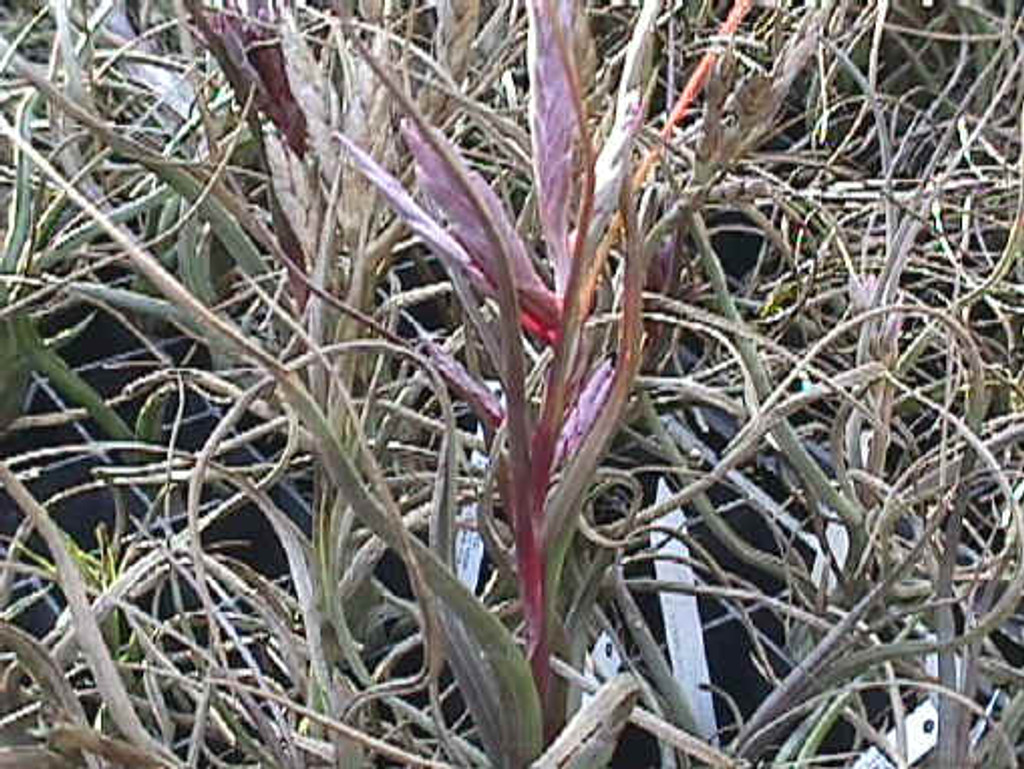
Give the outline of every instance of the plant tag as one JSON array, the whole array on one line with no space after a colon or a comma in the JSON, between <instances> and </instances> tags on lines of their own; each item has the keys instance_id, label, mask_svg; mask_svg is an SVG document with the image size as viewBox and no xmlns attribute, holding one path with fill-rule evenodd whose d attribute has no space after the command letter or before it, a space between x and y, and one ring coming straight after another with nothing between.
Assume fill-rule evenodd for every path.
<instances>
[{"instance_id":1,"label":"plant tag","mask_svg":"<svg viewBox=\"0 0 1024 769\"><path fill-rule=\"evenodd\" d=\"M937 708L931 700L926 700L907 716L905 725L907 744L907 765L913 765L933 749L937 745L938 729L938 717ZM895 766L878 747L872 746L869 750L862 754L851 769L895 769ZM897 731L895 727L886 734L887 739L891 745L895 746L897 742Z\"/></svg>"},{"instance_id":2,"label":"plant tag","mask_svg":"<svg viewBox=\"0 0 1024 769\"><path fill-rule=\"evenodd\" d=\"M831 591L835 586L837 581L833 566L833 558L835 564L840 570L844 568L849 548L849 538L845 527L837 523L831 521L826 524L825 531L825 543L831 552L831 560L816 541L815 558L812 569L812 581L820 588L826 591Z\"/></svg>"},{"instance_id":3,"label":"plant tag","mask_svg":"<svg viewBox=\"0 0 1024 769\"><path fill-rule=\"evenodd\" d=\"M622 659L612 638L607 631L602 631L591 650L590 654L594 664L594 668L598 682L607 680L615 676L622 667Z\"/></svg>"},{"instance_id":4,"label":"plant tag","mask_svg":"<svg viewBox=\"0 0 1024 769\"><path fill-rule=\"evenodd\" d=\"M602 631L586 656L584 673L587 679L597 684L609 680L617 674L622 666L622 659L612 636L606 631ZM590 701L594 695L584 692L582 699L584 705Z\"/></svg>"},{"instance_id":5,"label":"plant tag","mask_svg":"<svg viewBox=\"0 0 1024 769\"><path fill-rule=\"evenodd\" d=\"M1014 499L1018 505L1024 503L1024 482L1020 482L1012 491ZM1007 505L1001 516L1001 525L1004 527L1008 527L1012 520L1012 505Z\"/></svg>"},{"instance_id":6,"label":"plant tag","mask_svg":"<svg viewBox=\"0 0 1024 769\"><path fill-rule=\"evenodd\" d=\"M1002 711L1002 704L1005 698L1001 689L995 689L990 697L983 716L978 718L972 728L970 735L970 742L972 749L976 747L984 736L989 726L993 721L996 713Z\"/></svg>"},{"instance_id":7,"label":"plant tag","mask_svg":"<svg viewBox=\"0 0 1024 769\"><path fill-rule=\"evenodd\" d=\"M692 707L697 727L702 737L714 741L718 731L712 694L705 686L709 683L710 677L705 648L703 630L697 601L694 596L662 591L659 597L662 610L669 656L674 676ZM651 542L658 558L655 562L656 577L660 581L694 585L696 580L693 571L686 561L689 557L688 549L680 539L661 532L651 532ZM687 525L684 513L678 508L658 520L658 527L683 532ZM660 478L656 498L659 503L671 496L665 479Z\"/></svg>"},{"instance_id":8,"label":"plant tag","mask_svg":"<svg viewBox=\"0 0 1024 769\"><path fill-rule=\"evenodd\" d=\"M456 574L460 581L475 593L478 587L484 553L484 543L479 534L473 528L461 528L456 532L454 553ZM477 514L477 503L465 505L459 516L460 522L475 524ZM482 452L475 450L470 455L470 465L478 470L486 468L488 459ZM483 430L478 426L477 435L483 441Z\"/></svg>"},{"instance_id":9,"label":"plant tag","mask_svg":"<svg viewBox=\"0 0 1024 769\"><path fill-rule=\"evenodd\" d=\"M471 529L460 529L456 532L455 543L455 561L456 573L460 581L475 592L478 586L484 552L484 544L482 539L476 531ZM463 522L476 522L476 504L468 506L459 517Z\"/></svg>"}]
</instances>

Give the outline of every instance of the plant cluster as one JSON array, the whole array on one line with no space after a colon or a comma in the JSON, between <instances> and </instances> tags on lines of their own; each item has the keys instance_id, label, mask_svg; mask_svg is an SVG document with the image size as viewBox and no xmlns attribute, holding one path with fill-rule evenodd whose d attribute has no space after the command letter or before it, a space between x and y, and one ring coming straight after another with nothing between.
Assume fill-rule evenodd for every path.
<instances>
[{"instance_id":1,"label":"plant cluster","mask_svg":"<svg viewBox=\"0 0 1024 769\"><path fill-rule=\"evenodd\" d=\"M1019 599L1024 585L1024 101L1021 20L1008 8L846 2L604 5L575 0L320 3L282 0L75 3L55 0L0 9L0 203L7 209L0 268L0 514L10 509L0 580L0 763L40 766L627 766L643 748L661 766L849 766L871 752L907 763L907 711L934 705L933 766L1015 766L1024 735ZM123 357L82 362L100 327L133 339ZM224 544L217 531L258 520L260 537ZM741 650L725 659L712 641L725 631ZM617 669L595 671L602 643L614 651Z\"/></svg>"}]
</instances>

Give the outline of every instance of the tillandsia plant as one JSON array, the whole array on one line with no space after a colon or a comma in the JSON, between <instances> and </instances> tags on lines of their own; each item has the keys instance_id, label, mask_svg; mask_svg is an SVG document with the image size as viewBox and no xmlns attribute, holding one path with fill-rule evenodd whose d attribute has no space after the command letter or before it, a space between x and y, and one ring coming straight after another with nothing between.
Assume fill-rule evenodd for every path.
<instances>
[{"instance_id":1,"label":"tillandsia plant","mask_svg":"<svg viewBox=\"0 0 1024 769\"><path fill-rule=\"evenodd\" d=\"M282 44L274 31L280 18L273 0L249 0L245 12L234 2L223 11L205 12L195 0L190 0L188 6L202 38L217 59L241 104L246 106L251 99L256 106L247 113L251 134L263 158L264 167L270 169L290 168L279 142L272 138L265 140L259 119L260 114L267 116L280 131L288 150L301 162L307 151L309 130L306 114L297 100L288 74ZM305 306L308 296L307 265L311 258L294 221L286 212L282 192L272 184L268 192L275 234L290 277L291 293L300 310Z\"/></svg>"},{"instance_id":2,"label":"tillandsia plant","mask_svg":"<svg viewBox=\"0 0 1024 769\"><path fill-rule=\"evenodd\" d=\"M32 273L37 253L45 237L38 234L52 231L56 217L52 208L45 217L37 217L37 211L43 208L35 194L36 190L30 183L33 165L23 152L16 151L14 162L16 188L8 203L8 227L0 254L0 433L4 432L10 422L20 416L32 370L45 374L68 400L84 407L111 439L130 440L134 434L114 409L90 386L67 365L55 350L79 336L89 326L89 317L49 339L44 338L21 284ZM25 138L31 138L31 125L34 114L43 102L34 93L20 99L17 118L17 129Z\"/></svg>"},{"instance_id":3,"label":"tillandsia plant","mask_svg":"<svg viewBox=\"0 0 1024 769\"><path fill-rule=\"evenodd\" d=\"M631 144L641 118L636 75L638 51L634 49L619 97L619 114L598 158L589 135L571 39L577 12L571 0L528 3L532 188L552 286L537 268L537 258L513 225L514 217L485 179L470 166L440 132L428 125L396 85L391 88L407 112L401 131L415 163L419 186L440 218L435 218L359 146L343 135L338 138L355 163L417 235L445 264L468 314L492 356L506 404L504 408L485 396L477 399L477 416L507 442L500 475L502 505L514 531L516 572L525 623L528 656L551 736L563 716L554 705L550 656L562 633L559 590L566 549L575 531L580 499L606 444L616 430L640 361L640 305L646 261L633 232L623 252L623 286L618 348L613 355L593 361L585 324L593 307L603 259L597 246L619 206L631 224L633 201L626 181ZM523 332L552 353L537 411L527 392ZM452 382L464 392L482 391L460 365L428 341L427 349ZM476 307L483 300L495 301L499 311L498 336Z\"/></svg>"},{"instance_id":4,"label":"tillandsia plant","mask_svg":"<svg viewBox=\"0 0 1024 769\"><path fill-rule=\"evenodd\" d=\"M598 155L591 141L574 51L580 11L571 0L549 3L538 0L528 6L532 184L548 270L543 270L496 191L428 121L351 28L349 37L404 110L401 133L433 216L368 151L366 139L345 128L336 136L356 166L407 225L445 264L465 313L483 344L501 383L503 406L453 358L428 338L422 341L427 357L455 389L463 393L500 447L499 491L503 509L514 533L514 558L532 682L494 686L483 683L501 677L481 650L488 637L473 614L486 607L444 599L440 613L455 671L490 754L513 766L534 757L543 741L530 724L543 713L543 733L552 738L566 714L550 668L553 649L564 647L562 571L581 505L603 451L616 431L640 362L641 304L647 261L635 229L628 175L632 144L640 125L641 68L654 14L646 12L629 48L612 123ZM281 131L287 151L301 162L326 121L313 118L307 83L293 77L296 35L287 8L279 40L268 3L250 3L248 16L239 7L208 14L190 2L193 19L230 79L240 103L251 101ZM613 350L595 355L586 323L596 303L597 283L609 251L598 246L618 210L627 232L617 272L621 281L618 341ZM383 538L404 557L411 572L437 593L459 589L449 582L439 589L433 565L427 569L402 535L393 529ZM529 390L524 345L532 343L551 352L539 408ZM265 136L267 165L278 177L282 168L302 176L301 164L281 164L272 136ZM442 562L451 564L451 537L441 532L431 542ZM304 294L303 259L291 259L295 296ZM289 210L284 232L301 232ZM510 694L520 718L506 718ZM275 214L284 201L276 178ZM496 324L482 305L497 304ZM319 146L316 159L325 167L330 163ZM263 135L250 110L251 132ZM338 483L342 498L354 484Z\"/></svg>"},{"instance_id":5,"label":"tillandsia plant","mask_svg":"<svg viewBox=\"0 0 1024 769\"><path fill-rule=\"evenodd\" d=\"M922 701L932 707L935 766L1016 767L1024 734L1024 692L1014 668L1024 650L1023 381L1024 155L1014 6L999 20L988 4L696 3L673 7L494 0L332 3L297 0L155 0L145 3L0 2L0 160L0 199L8 213L0 277L0 765L259 766L600 766L618 746L626 719L658 740L663 766L814 765L911 761L902 747ZM81 366L45 337L81 298L149 349ZM470 505L491 563L467 581L459 543L470 539ZM642 91L665 101L665 120L636 148ZM216 531L226 519L272 526L226 552ZM13 626L44 601L63 620L33 637ZM114 528L91 549L74 527L114 508ZM701 29L731 4L717 37L678 39L675 28ZM672 80L697 49L704 57L682 90ZM656 27L657 79L640 71ZM74 395L68 368L97 390ZM25 513L12 537L8 501ZM589 670L606 679L587 700ZM635 378L643 327L645 377ZM211 55L193 56L195 32Z\"/></svg>"}]
</instances>

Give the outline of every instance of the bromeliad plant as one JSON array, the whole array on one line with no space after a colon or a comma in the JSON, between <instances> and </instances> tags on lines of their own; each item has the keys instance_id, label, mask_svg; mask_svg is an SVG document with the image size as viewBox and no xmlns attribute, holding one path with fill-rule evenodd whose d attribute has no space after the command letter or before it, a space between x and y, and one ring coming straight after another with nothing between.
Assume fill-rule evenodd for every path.
<instances>
[{"instance_id":1,"label":"bromeliad plant","mask_svg":"<svg viewBox=\"0 0 1024 769\"><path fill-rule=\"evenodd\" d=\"M452 564L452 537L436 526L428 554L384 517L390 503L363 498L357 470L308 393L293 390L291 400L324 447L328 472L340 495L388 545L404 557L414 582L440 598L438 617L445 632L450 661L488 752L500 765L520 765L535 758L546 737L552 738L566 714L551 672L551 652L564 646L562 571L582 504L606 445L617 430L641 358L641 300L647 261L636 232L628 174L633 143L641 122L640 95L646 49L658 3L649 3L635 29L621 76L614 119L598 155L589 135L572 36L578 20L572 0L533 0L528 6L532 191L546 256L546 272L513 223L514 218L484 177L474 171L365 46L353 24L348 37L405 112L401 132L427 205L423 205L367 150L366 138L346 128L336 136L347 156L405 224L445 265L462 308L500 380L504 404L431 339L423 339L425 358L470 405L499 447L498 485L503 510L513 530L515 571L524 622L530 681L519 680L514 655L520 654L511 632L487 615L488 609L439 566ZM282 87L280 73L292 66L271 33L234 15L204 16L195 6L193 16L239 92L252 93L256 107L280 129L292 154L301 159L309 144L316 144L317 110L300 97L310 83ZM586 324L596 303L598 281L610 252L600 244L617 212L627 234L619 263L619 331L616 349L597 353ZM528 389L524 335L551 353L538 406ZM297 43L286 19L283 47ZM319 151L318 161L326 167L334 162ZM431 611L424 610L424 625L432 625ZM497 305L497 321L484 308ZM258 60L251 43L262 49ZM303 109L285 109L293 101Z\"/></svg>"},{"instance_id":2,"label":"bromeliad plant","mask_svg":"<svg viewBox=\"0 0 1024 769\"><path fill-rule=\"evenodd\" d=\"M560 589L567 550L576 528L581 500L606 445L617 429L641 356L641 301L646 261L635 232L631 192L626 181L632 142L639 126L640 61L648 27L638 25L619 91L616 119L598 157L591 143L570 35L575 22L571 0L532 0L528 5L532 189L553 287L542 275L530 248L515 228L513 216L487 182L423 116L368 52L363 53L406 111L401 133L415 162L417 180L436 218L358 144L342 134L338 138L351 159L417 236L445 265L462 306L497 370L506 404L504 408L457 362L428 341L425 348L452 385L477 397L468 398L496 440L504 441L499 478L501 501L514 532L516 575L525 621L527 650L535 686L547 718L546 733L551 737L561 718L550 666L551 652L562 636ZM621 211L627 235L621 266L622 285L618 342L615 354L594 358L586 327L607 253L598 247L616 211ZM528 393L524 333L551 352L538 409ZM474 674L465 655L453 650L453 663L461 680ZM480 710L494 710L500 703L473 702L473 686L463 687L479 721ZM499 316L496 324L489 321L479 305L496 303Z\"/></svg>"},{"instance_id":3,"label":"bromeliad plant","mask_svg":"<svg viewBox=\"0 0 1024 769\"><path fill-rule=\"evenodd\" d=\"M346 431L345 416L355 410L347 381L335 376L333 401L326 405L303 376L323 350L284 363L179 283L156 260L39 157L33 160L125 253L142 276L208 333L265 373L237 403L238 414L273 385L303 423L310 446L319 454L329 492L404 561L417 599L427 666L436 674L441 663L432 639L442 630L450 662L489 756L497 766L522 766L537 758L567 714L551 671L551 654L564 646L565 566L583 500L605 448L617 430L640 361L641 305L647 258L638 236L628 175L632 144L641 122L640 97L644 49L657 15L657 2L646 5L627 52L612 124L598 154L589 135L570 32L575 26L573 3L534 1L528 7L533 190L550 277L514 225L500 197L425 118L368 51L363 55L404 107L403 139L415 162L423 194L438 214L436 219L346 131L337 137L350 159L415 234L444 262L470 325L481 341L501 382L505 406L489 396L472 399L494 442L502 507L514 533L515 568L526 638L525 656L513 631L456 578L452 565L454 429L445 431L438 457L450 478L438 484L436 510L445 520L432 528L429 547L410 533L362 435ZM340 719L346 718L324 647L329 646L319 591L327 573L316 574L318 553L305 552L301 536L277 520L304 613L310 660L312 700ZM235 85L251 109L268 110L273 104L257 95L269 89L266 61L254 62L245 46L252 31L223 16L204 33L207 43L221 40L220 61L236 65ZM614 260L617 304L602 303L619 322L615 349L599 351L587 322L598 302L597 287L610 253L598 247L618 211L627 234ZM481 387L456 360L425 340L423 356L390 342L359 340L350 346L377 347L447 378L454 390L481 391ZM117 137L107 124L52 91L37 69L15 58L20 73L113 146L169 174L132 141ZM547 350L543 389L536 400L527 383L526 338ZM302 159L302 120L279 125L287 141L282 149ZM290 94L306 115L310 142L324 168L328 164L308 115L311 107L293 87ZM306 274L299 259L290 260L294 307L301 307ZM205 466L190 474L189 509L197 519ZM447 399L434 376L431 380L447 425L455 426ZM266 239L268 251L289 255L285 245ZM284 42L302 37L286 25ZM247 122L253 134L264 130L256 119ZM274 37L260 38L259 45L276 45ZM354 28L347 40L362 47Z\"/></svg>"},{"instance_id":4,"label":"bromeliad plant","mask_svg":"<svg viewBox=\"0 0 1024 769\"><path fill-rule=\"evenodd\" d=\"M617 10L593 46L607 61L595 78L624 72L613 124L595 125L607 83L590 86L570 4L399 3L409 23L401 34L392 3L360 3L361 24L344 27L322 4L270 0L127 4L145 6L134 36L125 8L110 2L76 22L88 4L52 1L32 22L47 33L27 37L0 9L0 75L16 97L0 115L10 218L0 261L0 432L18 414L31 367L62 388L39 315L83 295L148 343L164 339L134 324L141 312L179 326L218 355L214 367L168 367L163 348L118 368L121 420L147 391L133 434L98 396L76 398L116 443L98 444L68 390L53 412L18 420L12 431L52 441L51 425L73 425L86 441L0 457L0 484L26 515L0 572L0 741L45 741L35 764L68 762L67 746L128 766L239 763L362 766L371 754L398 765L598 766L639 688L633 673L607 681L557 737L568 708L548 659L583 657L583 623L603 612L661 707L681 730L632 709L631 719L663 741L716 768L743 761L814 762L835 723L872 720L866 689L887 692L897 714L910 697L939 695L935 763L1011 766L1020 740L1020 691L1010 676L986 709L988 726L977 747L964 736L991 674L1021 645L1019 59L1002 24L982 12L937 14L945 39L914 37L934 19L885 5L855 13L832 2L757 13L756 32L716 55L717 40L636 171L627 170L638 120L638 54L660 14L668 58L674 18L646 0L623 58ZM679 590L659 541L670 527L689 544L702 595L740 619L772 690L738 726L723 754L684 732L710 737L716 719L699 723L683 696L676 636L667 661L633 594ZM643 509L580 525L578 508L610 500L601 453L622 420L639 348L639 286L665 288L674 248L686 235L715 308L647 293L652 338L687 333L656 379L641 383L635 412L646 417L644 446L680 488ZM496 134L499 122L481 99L508 93L493 87L518 44L476 20L490 14L499 22L527 7L532 140L501 123L500 135L528 159L517 167L515 216L487 173L455 150ZM450 394L469 404L486 427L491 457L478 516L497 574L477 596L461 582L454 546L461 436ZM140 527L118 527L117 569L93 581L66 539L67 503L86 496L92 513L106 484L120 522L149 500ZM213 525L245 507L266 517L288 559L289 579L278 583L203 544ZM42 579L69 602L70 620L35 640L10 625L44 593L18 598L22 574ZM463 309L442 347L426 338L418 351L401 312L453 290ZM740 283L724 269L733 239L712 236L737 213L763 251ZM277 502L290 481L314 477L314 533L309 537ZM231 399L196 451L184 429L196 400ZM408 285L406 268L429 248L447 266L451 284ZM435 58L464 87L435 88L446 80L414 54L434 19ZM39 570L17 547L37 528L57 569ZM636 194L644 200L638 228L629 198L663 157L675 170ZM702 527L690 537L665 514L692 503ZM675 134L693 96L707 84L701 122ZM164 84L198 74L189 90L202 100L167 99ZM67 456L82 455L91 481L66 485ZM729 36L754 4L735 0L721 36ZM727 446L721 453L687 427L691 415ZM401 560L414 601L379 558ZM384 171L410 158L420 182ZM214 274L206 257L231 257L238 269ZM420 87L415 105L385 75ZM787 642L773 650L760 637L783 627ZM494 397L477 372L499 377L504 398ZM754 517L729 514L737 489ZM51 475L62 487L47 499L34 499ZM397 678L409 660L424 660L415 679ZM191 34L211 51L197 70ZM387 130L401 99L402 132Z\"/></svg>"}]
</instances>

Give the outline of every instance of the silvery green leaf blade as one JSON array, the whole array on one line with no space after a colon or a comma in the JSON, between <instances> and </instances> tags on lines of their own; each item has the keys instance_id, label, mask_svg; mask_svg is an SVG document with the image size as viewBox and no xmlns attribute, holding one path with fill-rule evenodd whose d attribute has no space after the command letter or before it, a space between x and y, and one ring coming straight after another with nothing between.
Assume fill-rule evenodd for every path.
<instances>
[{"instance_id":1,"label":"silvery green leaf blade","mask_svg":"<svg viewBox=\"0 0 1024 769\"><path fill-rule=\"evenodd\" d=\"M449 651L449 662L459 687L459 692L466 702L472 714L486 753L496 759L495 765L514 767L513 748L509 743L505 718L503 718L502 694L497 680L487 674L478 661L481 657L479 641L470 634L457 614L443 609L441 615Z\"/></svg>"},{"instance_id":2,"label":"silvery green leaf blade","mask_svg":"<svg viewBox=\"0 0 1024 769\"><path fill-rule=\"evenodd\" d=\"M11 323L11 329L19 354L25 358L34 369L47 376L53 385L67 401L83 407L111 439L130 441L134 439L134 434L121 417L98 392L66 363L62 357L48 347L39 334L29 316L18 316Z\"/></svg>"},{"instance_id":3,"label":"silvery green leaf blade","mask_svg":"<svg viewBox=\"0 0 1024 769\"><path fill-rule=\"evenodd\" d=\"M13 320L0 321L0 433L2 433L11 422L21 416L29 381L30 369L27 364L28 358L20 353L17 339L14 332Z\"/></svg>"},{"instance_id":4,"label":"silvery green leaf blade","mask_svg":"<svg viewBox=\"0 0 1024 769\"><path fill-rule=\"evenodd\" d=\"M520 767L539 754L542 744L540 701L529 667L511 632L480 600L467 589L433 551L402 528L401 520L393 520L380 500L371 493L345 446L307 390L292 379L278 380L286 397L316 439L327 473L363 522L397 552L407 548L436 599L450 653L450 661L460 681L471 687L468 703L474 707L473 718L487 730L494 724L493 742L488 745L489 757L499 766ZM477 690L484 699L475 699Z\"/></svg>"}]
</instances>

